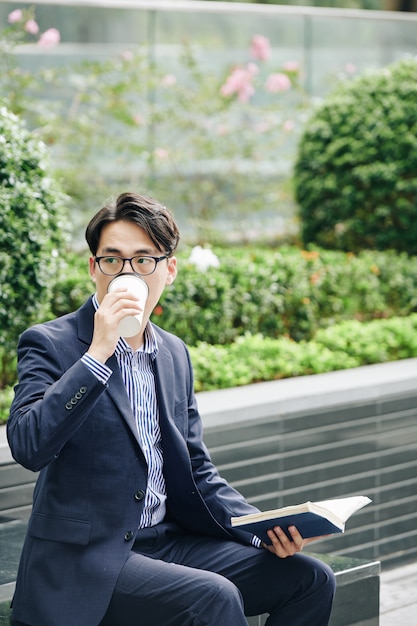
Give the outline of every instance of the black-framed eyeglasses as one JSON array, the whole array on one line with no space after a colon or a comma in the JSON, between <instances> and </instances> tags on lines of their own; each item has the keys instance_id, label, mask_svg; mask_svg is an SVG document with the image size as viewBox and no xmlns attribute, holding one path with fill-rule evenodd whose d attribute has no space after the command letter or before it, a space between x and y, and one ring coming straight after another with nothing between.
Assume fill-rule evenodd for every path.
<instances>
[{"instance_id":1,"label":"black-framed eyeglasses","mask_svg":"<svg viewBox=\"0 0 417 626\"><path fill-rule=\"evenodd\" d=\"M129 262L132 270L135 273L143 276L152 274L156 269L158 263L163 260L169 258L165 255L160 257L156 257L143 255L139 255L129 258L125 258L117 256L105 256L95 257L95 261L98 265L102 273L109 276L114 276L123 272L126 262Z\"/></svg>"}]
</instances>

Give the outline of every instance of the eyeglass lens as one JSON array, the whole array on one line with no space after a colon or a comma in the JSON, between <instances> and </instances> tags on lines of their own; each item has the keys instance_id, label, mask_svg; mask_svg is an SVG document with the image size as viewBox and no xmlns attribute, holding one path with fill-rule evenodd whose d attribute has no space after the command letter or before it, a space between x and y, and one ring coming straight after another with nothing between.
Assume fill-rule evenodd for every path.
<instances>
[{"instance_id":1,"label":"eyeglass lens","mask_svg":"<svg viewBox=\"0 0 417 626\"><path fill-rule=\"evenodd\" d=\"M124 259L120 257L110 256L106 257L101 257L97 259L101 271L107 275L115 275L123 271L126 262L130 262L131 270L138 274L145 275L153 273L155 271L157 260L151 257L143 256L137 256L130 259Z\"/></svg>"}]
</instances>

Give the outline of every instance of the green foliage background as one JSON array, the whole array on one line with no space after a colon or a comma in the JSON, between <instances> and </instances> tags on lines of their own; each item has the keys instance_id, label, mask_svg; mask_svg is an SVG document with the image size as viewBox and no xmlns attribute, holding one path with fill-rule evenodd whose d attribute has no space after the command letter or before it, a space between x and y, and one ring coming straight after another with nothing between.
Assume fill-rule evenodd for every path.
<instances>
[{"instance_id":1,"label":"green foliage background","mask_svg":"<svg viewBox=\"0 0 417 626\"><path fill-rule=\"evenodd\" d=\"M311 375L401 359L417 357L417 313L404 318L395 318L365 322L349 320L318 331L313 340L296 342L287 337L276 339L266 338L259 335L243 335L230 345L217 345L202 343L190 349L195 375L195 387L198 392L304 375Z\"/></svg>"},{"instance_id":2,"label":"green foliage background","mask_svg":"<svg viewBox=\"0 0 417 626\"><path fill-rule=\"evenodd\" d=\"M385 68L367 73L357 79L339 84L315 111L307 123L299 145L294 178L296 199L300 206L302 239L305 244L313 242L320 246L354 252L364 249L392 249L417 254L417 58L404 59Z\"/></svg>"},{"instance_id":3,"label":"green foliage background","mask_svg":"<svg viewBox=\"0 0 417 626\"><path fill-rule=\"evenodd\" d=\"M0 346L3 356L3 367L0 373L0 387L8 368L8 353L15 353L17 335L29 325L50 314L50 299L60 261L58 256L65 248L67 225L64 209L64 198L55 179L51 176L46 147L32 136L18 117L12 113L2 104L0 110L0 316Z\"/></svg>"},{"instance_id":4,"label":"green foliage background","mask_svg":"<svg viewBox=\"0 0 417 626\"><path fill-rule=\"evenodd\" d=\"M179 253L179 273L174 285L166 290L153 315L153 321L164 328L185 338L190 347L195 374L195 389L199 391L249 384L259 381L319 373L398 359L417 357L417 259L404 254L366 251L356 255L318 249L304 250L294 247L284 247L279 249L215 248L222 265L201 272L189 262L190 250L184 247ZM88 252L66 254L66 261L57 274L52 294L50 316L61 315L77 309L94 290L88 271ZM0 421L6 420L15 376L14 361L10 363L8 384L0 393Z\"/></svg>"},{"instance_id":5,"label":"green foliage background","mask_svg":"<svg viewBox=\"0 0 417 626\"><path fill-rule=\"evenodd\" d=\"M285 336L295 341L312 339L320 328L325 328L346 320L368 321L374 319L408 315L417 310L417 259L404 253L363 251L357 255L314 248L306 250L290 246L276 248L246 247L213 248L220 262L219 268L211 267L204 273L189 261L191 249L183 246L177 255L179 271L175 283L165 290L153 315L155 323L183 338L189 346L194 346L201 342L216 344L227 344L248 333L276 339ZM73 310L82 304L93 288L87 269L88 253L67 255L67 267L62 269L55 286L51 304L53 316L58 316Z\"/></svg>"},{"instance_id":6,"label":"green foliage background","mask_svg":"<svg viewBox=\"0 0 417 626\"><path fill-rule=\"evenodd\" d=\"M307 105L295 71L259 64L257 91L251 103L220 96L227 75L201 69L193 46L185 46L179 59L182 81L169 75L139 51L105 61L87 61L76 67L51 68L32 74L13 62L13 46L27 36L21 25L8 27L10 46L0 47L0 59L7 71L0 73L0 87L9 94L9 106L24 117L37 134L29 133L22 122L3 107L0 123L0 175L2 212L0 218L0 310L1 338L0 421L6 414L15 377L15 347L19 333L30 324L75 310L92 291L85 256L65 253L67 223L62 192L52 176L42 136L60 165L65 188L71 193L72 206L93 214L109 186L115 194L129 187L149 189L170 207L183 209L202 241L224 231L225 218L244 225L244 213L266 210L273 216L286 200L278 173L280 159L296 136L283 133L289 113ZM198 391L416 356L416 263L417 115L416 60L410 59L339 86L313 114L302 138L295 172L296 196L301 205L302 233L306 248L215 247L221 266L201 273L189 260L189 248L179 252L180 272L174 287L166 290L152 317L156 323L182 337L191 348ZM287 98L259 90L269 72L283 70L291 78L293 89ZM44 90L52 95L44 107ZM103 153L110 167L103 167ZM30 8L25 19L34 15Z\"/></svg>"}]
</instances>

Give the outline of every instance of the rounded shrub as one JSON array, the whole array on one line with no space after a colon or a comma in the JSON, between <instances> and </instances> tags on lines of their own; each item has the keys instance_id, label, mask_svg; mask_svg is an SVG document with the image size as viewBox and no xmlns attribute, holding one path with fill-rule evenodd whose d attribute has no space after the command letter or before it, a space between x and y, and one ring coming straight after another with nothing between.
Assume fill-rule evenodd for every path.
<instances>
[{"instance_id":1,"label":"rounded shrub","mask_svg":"<svg viewBox=\"0 0 417 626\"><path fill-rule=\"evenodd\" d=\"M307 123L298 148L294 170L295 197L300 209L301 233L304 244L315 243L323 247L356 252L362 249L396 250L417 254L417 58L407 58L380 70L374 71L348 82L341 83L317 108Z\"/></svg>"},{"instance_id":2,"label":"rounded shrub","mask_svg":"<svg viewBox=\"0 0 417 626\"><path fill-rule=\"evenodd\" d=\"M18 117L11 113L4 104L0 104L0 353L2 368L0 375L0 387L6 383L5 378L8 362L14 356L18 335L30 324L45 319L49 312L52 289L59 263L59 255L66 242L67 223L64 210L65 197L49 171L46 146L33 136Z\"/></svg>"}]
</instances>

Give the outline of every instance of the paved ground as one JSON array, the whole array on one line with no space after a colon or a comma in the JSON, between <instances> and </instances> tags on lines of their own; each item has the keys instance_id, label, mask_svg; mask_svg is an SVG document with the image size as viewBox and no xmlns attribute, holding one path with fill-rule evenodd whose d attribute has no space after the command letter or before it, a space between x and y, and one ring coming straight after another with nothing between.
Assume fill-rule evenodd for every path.
<instances>
[{"instance_id":1,"label":"paved ground","mask_svg":"<svg viewBox=\"0 0 417 626\"><path fill-rule=\"evenodd\" d=\"M385 571L383 570L381 575L380 626L417 626L417 561L415 563L399 567L392 570Z\"/></svg>"}]
</instances>

